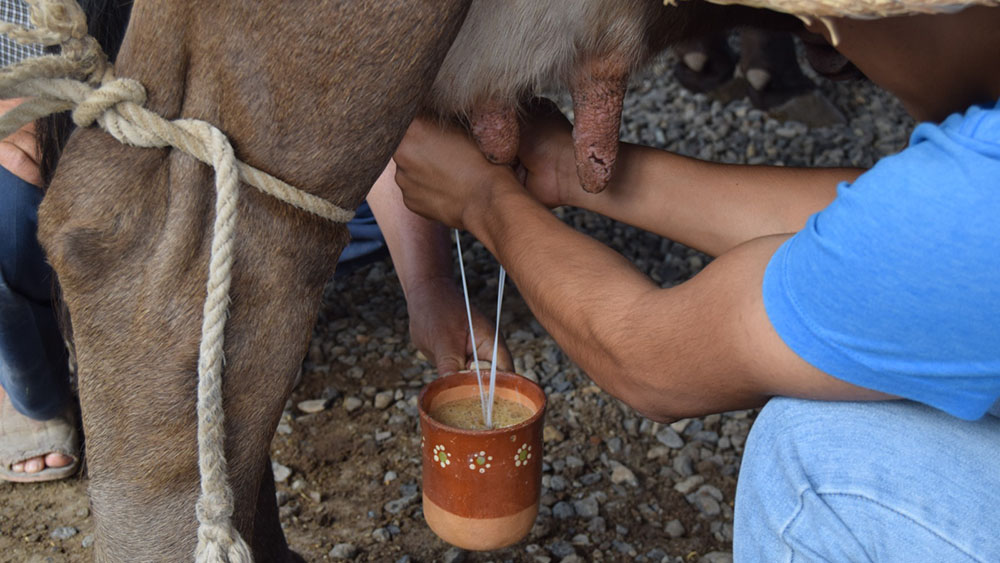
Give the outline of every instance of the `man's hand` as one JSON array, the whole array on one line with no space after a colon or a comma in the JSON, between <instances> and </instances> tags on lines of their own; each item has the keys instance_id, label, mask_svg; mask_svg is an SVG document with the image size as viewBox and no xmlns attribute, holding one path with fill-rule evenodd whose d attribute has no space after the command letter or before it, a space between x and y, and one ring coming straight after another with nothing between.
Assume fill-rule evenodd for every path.
<instances>
[{"instance_id":1,"label":"man's hand","mask_svg":"<svg viewBox=\"0 0 1000 563\"><path fill-rule=\"evenodd\" d=\"M406 207L422 216L439 221L449 226L467 230L467 221L472 217L481 216L490 206L496 190L510 189L512 182L497 181L504 177L514 179L513 171L509 167L489 163L465 131L454 127L443 128L433 121L417 118L410 126L394 157L397 167L395 181L403 191L403 197Z\"/></svg>"},{"instance_id":2,"label":"man's hand","mask_svg":"<svg viewBox=\"0 0 1000 563\"><path fill-rule=\"evenodd\" d=\"M467 318L462 292L449 277L428 280L411 287L407 293L410 335L414 346L426 355L435 366L438 373L442 375L466 369L473 358ZM474 307L472 311L477 353L480 360L491 361L495 326ZM513 364L510 353L501 336L497 356L497 368L506 371L513 371Z\"/></svg>"},{"instance_id":3,"label":"man's hand","mask_svg":"<svg viewBox=\"0 0 1000 563\"><path fill-rule=\"evenodd\" d=\"M519 175L526 189L537 199L549 208L567 204L572 196L584 191L577 175L571 124L554 104L549 99L537 98L528 106L526 119L521 122L521 135L518 154L519 164Z\"/></svg>"},{"instance_id":4,"label":"man's hand","mask_svg":"<svg viewBox=\"0 0 1000 563\"><path fill-rule=\"evenodd\" d=\"M0 165L8 170L21 179L36 186L42 186L42 181L39 160L39 155L34 123L27 124L6 138L0 141ZM20 99L14 99L0 100L0 114L5 113L17 106L24 100Z\"/></svg>"}]
</instances>

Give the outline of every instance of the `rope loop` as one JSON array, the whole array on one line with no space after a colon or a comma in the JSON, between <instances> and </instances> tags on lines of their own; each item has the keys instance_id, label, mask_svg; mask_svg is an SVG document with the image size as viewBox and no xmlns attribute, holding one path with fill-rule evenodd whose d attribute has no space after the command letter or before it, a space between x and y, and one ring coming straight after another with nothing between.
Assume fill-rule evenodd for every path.
<instances>
[{"instance_id":1,"label":"rope loop","mask_svg":"<svg viewBox=\"0 0 1000 563\"><path fill-rule=\"evenodd\" d=\"M72 113L72 118L77 127L87 127L94 123L97 119L123 102L130 102L140 106L144 105L146 101L146 89L136 80L124 78L118 78L105 83L98 88L91 91L83 101L79 102L76 108Z\"/></svg>"}]
</instances>

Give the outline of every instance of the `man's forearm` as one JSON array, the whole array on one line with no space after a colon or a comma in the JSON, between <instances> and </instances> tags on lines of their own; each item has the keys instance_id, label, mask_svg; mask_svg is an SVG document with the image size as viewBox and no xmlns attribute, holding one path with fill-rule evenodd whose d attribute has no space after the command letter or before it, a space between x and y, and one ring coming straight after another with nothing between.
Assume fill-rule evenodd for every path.
<instances>
[{"instance_id":1,"label":"man's forearm","mask_svg":"<svg viewBox=\"0 0 1000 563\"><path fill-rule=\"evenodd\" d=\"M578 188L565 190L566 203L591 210L682 243L715 256L749 240L768 235L795 232L801 229L810 215L826 207L835 197L837 184L842 181L851 181L864 171L857 169L813 169L721 164L707 162L637 145L622 143L615 175L607 190L599 194L589 194Z\"/></svg>"},{"instance_id":2,"label":"man's forearm","mask_svg":"<svg viewBox=\"0 0 1000 563\"><path fill-rule=\"evenodd\" d=\"M546 208L514 186L494 195L498 200L481 204L464 225L504 264L537 319L542 323L564 351L606 391L628 402L635 394L635 382L621 376L635 358L629 339L629 327L634 318L632 314L644 295L657 290L657 286L620 255L611 249L565 225Z\"/></svg>"}]
</instances>

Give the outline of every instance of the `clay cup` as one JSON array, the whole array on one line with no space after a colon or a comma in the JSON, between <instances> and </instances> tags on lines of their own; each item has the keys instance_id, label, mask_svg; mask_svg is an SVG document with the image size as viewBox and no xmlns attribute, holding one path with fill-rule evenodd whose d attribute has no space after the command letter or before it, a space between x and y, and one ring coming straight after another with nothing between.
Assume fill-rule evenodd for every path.
<instances>
[{"instance_id":1,"label":"clay cup","mask_svg":"<svg viewBox=\"0 0 1000 563\"><path fill-rule=\"evenodd\" d=\"M475 372L460 372L438 378L423 389L419 398L422 467L423 513L430 528L443 540L462 549L482 551L502 548L520 541L531 529L538 512L541 483L542 432L546 398L541 388L530 380L512 373L496 373L496 396L527 406L533 414L523 422L509 427L486 430L466 430L447 426L431 418L429 413L439 406L457 400L480 396ZM488 380L489 373L483 370L484 385Z\"/></svg>"}]
</instances>

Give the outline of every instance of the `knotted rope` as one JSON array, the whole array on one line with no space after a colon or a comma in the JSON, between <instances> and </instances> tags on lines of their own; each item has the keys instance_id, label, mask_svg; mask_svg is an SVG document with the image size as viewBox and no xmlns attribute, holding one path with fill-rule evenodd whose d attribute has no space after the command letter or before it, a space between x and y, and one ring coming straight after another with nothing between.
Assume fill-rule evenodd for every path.
<instances>
[{"instance_id":1,"label":"knotted rope","mask_svg":"<svg viewBox=\"0 0 1000 563\"><path fill-rule=\"evenodd\" d=\"M231 145L221 131L205 121L186 119L169 121L142 107L146 100L145 88L135 80L115 78L112 68L96 40L87 34L86 16L74 0L29 0L33 29L0 22L0 32L20 42L61 46L61 54L37 57L0 69L0 98L25 97L32 98L0 117L0 138L4 138L28 122L53 113L73 109L72 118L79 128L96 123L122 143L139 147L174 147L215 168L216 202L198 367L197 430L201 492L196 509L199 525L195 557L198 562L251 562L251 551L231 523L235 499L228 483L224 444L224 419L222 407L222 377L224 332L231 280L239 180L243 181L280 200L334 222L348 222L354 213L293 187L236 159Z\"/></svg>"}]
</instances>

